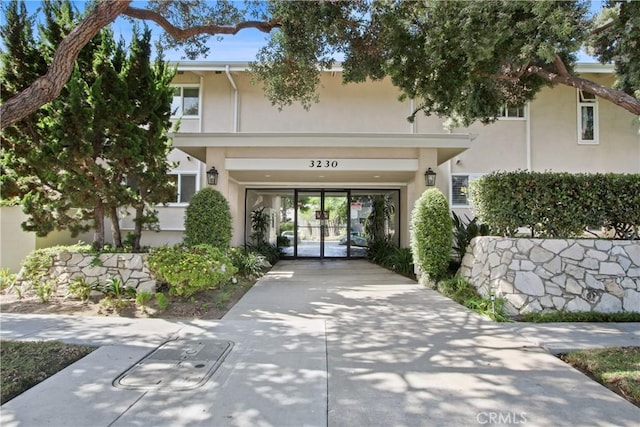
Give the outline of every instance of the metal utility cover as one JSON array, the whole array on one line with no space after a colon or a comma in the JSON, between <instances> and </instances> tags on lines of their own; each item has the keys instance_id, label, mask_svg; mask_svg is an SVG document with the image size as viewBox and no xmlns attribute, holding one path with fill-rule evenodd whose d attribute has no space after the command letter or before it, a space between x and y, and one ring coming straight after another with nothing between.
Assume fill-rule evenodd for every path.
<instances>
[{"instance_id":1,"label":"metal utility cover","mask_svg":"<svg viewBox=\"0 0 640 427\"><path fill-rule=\"evenodd\" d=\"M163 390L172 391L189 390L202 386L213 374L233 347L233 342L220 340L188 341L178 339L166 342L119 376L113 383L116 387L132 390Z\"/></svg>"}]
</instances>

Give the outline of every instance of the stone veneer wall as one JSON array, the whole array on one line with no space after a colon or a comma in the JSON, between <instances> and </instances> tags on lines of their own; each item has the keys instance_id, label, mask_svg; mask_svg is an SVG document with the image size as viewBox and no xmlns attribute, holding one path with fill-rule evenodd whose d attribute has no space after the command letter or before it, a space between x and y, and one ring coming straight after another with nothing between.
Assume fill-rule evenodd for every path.
<instances>
[{"instance_id":1,"label":"stone veneer wall","mask_svg":"<svg viewBox=\"0 0 640 427\"><path fill-rule=\"evenodd\" d=\"M467 279L485 296L493 294L506 299L506 310L513 315L529 312L552 311L636 312L640 312L640 242L634 241L583 239L540 239L485 237L478 237L473 239L463 259L459 274Z\"/></svg>"},{"instance_id":2,"label":"stone veneer wall","mask_svg":"<svg viewBox=\"0 0 640 427\"><path fill-rule=\"evenodd\" d=\"M137 292L144 291L156 292L156 281L151 274L146 263L147 254L118 253L98 255L79 253L62 252L52 257L52 263L48 272L49 277L56 280L59 285L65 285L77 277L82 277L87 283L91 284L97 281L103 283L112 278L120 279L125 286L135 288Z\"/></svg>"}]
</instances>

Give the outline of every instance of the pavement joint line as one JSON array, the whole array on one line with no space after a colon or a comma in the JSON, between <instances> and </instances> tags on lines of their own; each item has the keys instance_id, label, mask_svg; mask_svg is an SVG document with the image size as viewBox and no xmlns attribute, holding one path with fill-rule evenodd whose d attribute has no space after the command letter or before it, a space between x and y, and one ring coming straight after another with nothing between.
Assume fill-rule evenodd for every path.
<instances>
[{"instance_id":1,"label":"pavement joint line","mask_svg":"<svg viewBox=\"0 0 640 427\"><path fill-rule=\"evenodd\" d=\"M135 400L120 414L111 422L109 423L107 427L111 427L121 418L128 412L140 401L147 395L148 391L146 391L143 393Z\"/></svg>"}]
</instances>

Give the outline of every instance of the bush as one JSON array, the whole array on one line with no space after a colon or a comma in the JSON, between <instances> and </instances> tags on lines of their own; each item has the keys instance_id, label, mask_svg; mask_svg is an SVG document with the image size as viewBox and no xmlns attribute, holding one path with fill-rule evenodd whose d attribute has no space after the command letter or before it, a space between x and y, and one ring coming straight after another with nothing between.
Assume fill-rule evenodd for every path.
<instances>
[{"instance_id":1,"label":"bush","mask_svg":"<svg viewBox=\"0 0 640 427\"><path fill-rule=\"evenodd\" d=\"M156 279L169 285L169 294L178 296L188 297L200 291L220 287L232 279L237 270L230 260L220 249L207 245L199 245L188 247L178 245L173 247L161 247L154 250L150 253L147 260L151 271L156 277Z\"/></svg>"},{"instance_id":2,"label":"bush","mask_svg":"<svg viewBox=\"0 0 640 427\"><path fill-rule=\"evenodd\" d=\"M260 278L264 273L264 272L271 268L271 265L263 255L247 249L237 247L239 248L231 248L228 253L230 259L233 264L238 270L239 274L250 279Z\"/></svg>"},{"instance_id":3,"label":"bush","mask_svg":"<svg viewBox=\"0 0 640 427\"><path fill-rule=\"evenodd\" d=\"M425 191L417 201L412 212L411 225L411 247L414 261L431 286L447 274L452 243L452 220L449 213L449 208L446 198L436 187Z\"/></svg>"},{"instance_id":4,"label":"bush","mask_svg":"<svg viewBox=\"0 0 640 427\"><path fill-rule=\"evenodd\" d=\"M612 231L618 239L640 239L640 174L581 174L515 171L517 172L497 172L486 175L472 183L470 194L478 217L499 235L514 236L522 226L530 229L531 237L552 238L568 238L581 236L587 229L603 227Z\"/></svg>"},{"instance_id":5,"label":"bush","mask_svg":"<svg viewBox=\"0 0 640 427\"><path fill-rule=\"evenodd\" d=\"M470 219L466 216L465 217L467 222L465 223L461 218L457 216L455 212L452 212L454 228L454 241L453 248L457 255L459 263L461 262L471 241L474 237L490 235L490 228L485 224L479 224L477 217Z\"/></svg>"},{"instance_id":6,"label":"bush","mask_svg":"<svg viewBox=\"0 0 640 427\"><path fill-rule=\"evenodd\" d=\"M76 277L68 284L67 291L67 297L79 299L83 301L88 300L92 289L92 286L82 277Z\"/></svg>"},{"instance_id":7,"label":"bush","mask_svg":"<svg viewBox=\"0 0 640 427\"><path fill-rule=\"evenodd\" d=\"M3 290L10 287L15 283L17 276L16 274L10 273L8 268L4 268L0 269L0 290Z\"/></svg>"},{"instance_id":8,"label":"bush","mask_svg":"<svg viewBox=\"0 0 640 427\"><path fill-rule=\"evenodd\" d=\"M230 245L232 229L231 222L231 217L229 205L226 199L222 194L215 190L207 187L199 191L195 194L186 210L185 219L185 244L189 246L194 246L204 244L226 250Z\"/></svg>"},{"instance_id":9,"label":"bush","mask_svg":"<svg viewBox=\"0 0 640 427\"><path fill-rule=\"evenodd\" d=\"M413 256L410 248L396 248L392 255L391 262L391 269L395 272L410 278L415 278L413 268Z\"/></svg>"},{"instance_id":10,"label":"bush","mask_svg":"<svg viewBox=\"0 0 640 427\"><path fill-rule=\"evenodd\" d=\"M267 242L263 242L262 244L247 245L248 250L264 256L271 265L275 265L283 255L281 248L276 245L271 244Z\"/></svg>"},{"instance_id":11,"label":"bush","mask_svg":"<svg viewBox=\"0 0 640 427\"><path fill-rule=\"evenodd\" d=\"M367 255L368 260L383 267L391 269L393 263L392 259L397 247L388 235L387 237L380 237L368 242Z\"/></svg>"}]
</instances>

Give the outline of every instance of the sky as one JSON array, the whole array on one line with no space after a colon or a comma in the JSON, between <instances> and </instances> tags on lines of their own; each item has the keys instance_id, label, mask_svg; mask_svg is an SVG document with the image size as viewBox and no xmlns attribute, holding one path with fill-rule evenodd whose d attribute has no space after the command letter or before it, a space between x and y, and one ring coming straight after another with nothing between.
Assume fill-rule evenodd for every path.
<instances>
[{"instance_id":1,"label":"sky","mask_svg":"<svg viewBox=\"0 0 640 427\"><path fill-rule=\"evenodd\" d=\"M223 41L217 41L215 37L211 37L211 49L209 55L205 58L200 58L197 60L218 61L244 61L246 62L254 60L258 51L266 42L266 34L254 29L244 30L233 36L223 36ZM131 37L131 21L120 16L111 26L117 39L121 36L128 42ZM174 61L184 60L183 53L174 51L165 51L165 60ZM31 13L37 10L41 3L40 1L30 0L26 2L28 11ZM594 58L590 57L583 52L579 52L578 62L597 62ZM591 12L595 13L601 8L603 0L591 0ZM149 22L148 24L152 31L154 38L158 38L162 30L154 24ZM84 10L87 1L74 1L79 10ZM133 6L142 8L146 5L146 1L134 1ZM0 16L0 22L4 23L4 16Z\"/></svg>"}]
</instances>

